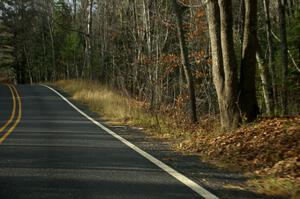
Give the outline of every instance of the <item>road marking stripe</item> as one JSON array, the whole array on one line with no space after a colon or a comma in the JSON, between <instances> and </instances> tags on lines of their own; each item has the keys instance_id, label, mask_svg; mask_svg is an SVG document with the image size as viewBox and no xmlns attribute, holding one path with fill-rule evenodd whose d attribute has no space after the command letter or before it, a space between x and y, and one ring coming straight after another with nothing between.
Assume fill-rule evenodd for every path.
<instances>
[{"instance_id":1,"label":"road marking stripe","mask_svg":"<svg viewBox=\"0 0 300 199\"><path fill-rule=\"evenodd\" d=\"M95 120L78 108L72 103L57 91L54 89L46 85L41 85L51 90L59 96L73 108L82 115L96 125L129 147L147 159L166 172L187 186L206 199L219 199L219 198L204 188L185 176L164 163L141 149L125 139Z\"/></svg>"},{"instance_id":2,"label":"road marking stripe","mask_svg":"<svg viewBox=\"0 0 300 199\"><path fill-rule=\"evenodd\" d=\"M21 99L19 94L17 90L14 86L12 86L13 90L14 90L17 97L18 103L18 115L16 120L12 127L0 138L0 144L2 144L6 139L13 131L16 128L20 121L22 116L22 108Z\"/></svg>"},{"instance_id":3,"label":"road marking stripe","mask_svg":"<svg viewBox=\"0 0 300 199\"><path fill-rule=\"evenodd\" d=\"M13 109L9 119L1 128L0 130L0 134L5 130L8 125L12 122L15 116L16 108L16 101L14 93L10 85L7 84L8 87L11 93L13 102Z\"/></svg>"}]
</instances>

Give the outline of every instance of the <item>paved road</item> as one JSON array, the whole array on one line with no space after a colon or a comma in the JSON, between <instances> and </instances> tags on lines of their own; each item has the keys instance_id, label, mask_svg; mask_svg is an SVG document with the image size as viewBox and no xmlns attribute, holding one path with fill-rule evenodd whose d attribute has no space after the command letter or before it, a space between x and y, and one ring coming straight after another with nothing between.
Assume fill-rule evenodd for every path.
<instances>
[{"instance_id":1,"label":"paved road","mask_svg":"<svg viewBox=\"0 0 300 199\"><path fill-rule=\"evenodd\" d=\"M78 198L85 199L104 199L108 198L129 199L140 198L183 199L202 198L194 191L142 156L94 124L79 113L54 92L40 85L20 85L16 87L21 98L22 109L16 97L15 102L15 112L13 121L0 134L3 142L0 146L0 199L49 199L74 199ZM8 86L0 85L0 128L7 123L12 112L14 99ZM22 119L18 122L18 115ZM17 92L13 92L17 98Z\"/></svg>"}]
</instances>

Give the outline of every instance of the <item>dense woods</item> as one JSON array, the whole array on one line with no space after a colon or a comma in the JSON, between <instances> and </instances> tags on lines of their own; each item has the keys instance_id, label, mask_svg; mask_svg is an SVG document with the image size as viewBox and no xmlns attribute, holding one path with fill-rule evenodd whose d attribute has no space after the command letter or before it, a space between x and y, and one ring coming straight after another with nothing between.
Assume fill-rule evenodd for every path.
<instances>
[{"instance_id":1,"label":"dense woods","mask_svg":"<svg viewBox=\"0 0 300 199\"><path fill-rule=\"evenodd\" d=\"M169 111L180 110L188 121L196 123L202 116L219 114L223 129L232 129L244 122L252 122L260 115L275 116L299 114L300 110L300 9L298 0L259 1L253 0L236 0L232 1L222 0L99 0L0 0L0 55L1 72L7 73L19 83L31 83L69 79L80 79L97 81L136 99L147 102L151 111L156 112L163 109Z\"/></svg>"}]
</instances>

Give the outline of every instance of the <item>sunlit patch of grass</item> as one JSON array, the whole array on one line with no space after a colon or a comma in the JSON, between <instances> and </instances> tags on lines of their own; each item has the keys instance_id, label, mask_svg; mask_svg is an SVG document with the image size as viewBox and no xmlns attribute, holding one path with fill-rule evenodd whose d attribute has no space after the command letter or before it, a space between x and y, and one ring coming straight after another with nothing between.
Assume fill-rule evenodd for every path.
<instances>
[{"instance_id":1,"label":"sunlit patch of grass","mask_svg":"<svg viewBox=\"0 0 300 199\"><path fill-rule=\"evenodd\" d=\"M126 124L144 128L146 132L156 137L163 138L172 138L176 139L176 142L180 142L184 139L192 141L192 139L189 139L194 132L193 129L186 129L187 126L183 126L176 121L175 121L167 115L156 112L150 112L147 104L136 100L112 89L104 86L96 82L83 81L77 80L62 80L55 83L55 85L62 89L71 95L73 99L87 105L91 111L96 112L103 118L108 120L113 123Z\"/></svg>"},{"instance_id":2,"label":"sunlit patch of grass","mask_svg":"<svg viewBox=\"0 0 300 199\"><path fill-rule=\"evenodd\" d=\"M288 178L271 177L269 176L270 177L266 177L259 179L252 179L248 181L248 185L253 188L256 192L270 195L275 196L289 196L293 199L297 199L300 198L300 179L297 180Z\"/></svg>"},{"instance_id":3,"label":"sunlit patch of grass","mask_svg":"<svg viewBox=\"0 0 300 199\"><path fill-rule=\"evenodd\" d=\"M71 94L72 98L75 100L85 104L93 111L106 118L115 121L144 124L148 124L152 119L151 115L145 112L143 105L139 102L126 96L114 91L99 84L94 82L81 81L73 80L62 80L57 82L56 81L56 85Z\"/></svg>"}]
</instances>

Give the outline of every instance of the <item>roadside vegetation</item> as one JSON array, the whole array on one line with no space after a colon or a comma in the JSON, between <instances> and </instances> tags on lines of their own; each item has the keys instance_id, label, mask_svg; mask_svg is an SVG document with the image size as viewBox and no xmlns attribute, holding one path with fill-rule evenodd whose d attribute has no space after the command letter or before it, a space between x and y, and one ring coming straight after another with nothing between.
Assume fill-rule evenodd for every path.
<instances>
[{"instance_id":1,"label":"roadside vegetation","mask_svg":"<svg viewBox=\"0 0 300 199\"><path fill-rule=\"evenodd\" d=\"M300 168L300 116L282 117L272 117L260 118L250 124L246 124L237 129L225 132L220 130L220 123L216 116L208 116L204 117L196 124L192 124L188 122L183 114L173 108L169 110L165 107L156 112L150 112L148 103L139 101L125 94L102 85L96 82L76 80L62 80L56 82L54 85L70 94L72 99L88 106L90 110L97 113L101 118L106 120L111 124L119 124L142 128L147 135L162 139L168 139L173 149L183 153L190 153L199 155L203 159L219 167L235 171L243 172L251 178L245 188L272 195L279 196L299 196L300 186L300 176L299 172Z\"/></svg>"}]
</instances>

